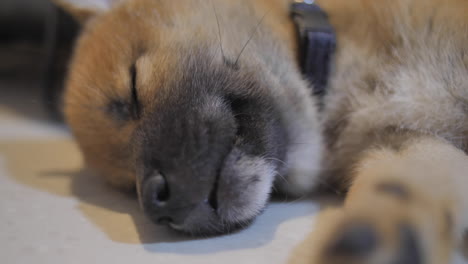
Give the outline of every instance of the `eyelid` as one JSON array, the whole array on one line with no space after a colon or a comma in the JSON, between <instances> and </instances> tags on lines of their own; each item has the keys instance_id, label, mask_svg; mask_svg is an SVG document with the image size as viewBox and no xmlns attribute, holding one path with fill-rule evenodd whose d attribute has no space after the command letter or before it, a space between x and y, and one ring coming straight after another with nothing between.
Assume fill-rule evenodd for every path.
<instances>
[{"instance_id":1,"label":"eyelid","mask_svg":"<svg viewBox=\"0 0 468 264\"><path fill-rule=\"evenodd\" d=\"M130 69L130 74L131 84L130 82L131 88L131 103L133 111L135 118L139 118L140 116L140 111L141 111L137 88L137 69L135 64L133 64Z\"/></svg>"}]
</instances>

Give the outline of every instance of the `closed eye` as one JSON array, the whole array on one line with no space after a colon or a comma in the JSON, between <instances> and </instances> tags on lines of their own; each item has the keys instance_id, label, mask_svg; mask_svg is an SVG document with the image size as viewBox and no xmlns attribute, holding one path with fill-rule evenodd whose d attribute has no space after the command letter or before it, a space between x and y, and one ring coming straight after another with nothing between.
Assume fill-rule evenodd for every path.
<instances>
[{"instance_id":1,"label":"closed eye","mask_svg":"<svg viewBox=\"0 0 468 264\"><path fill-rule=\"evenodd\" d=\"M137 70L135 65L132 65L129 72L130 76L130 98L122 99L124 98L117 98L112 101L107 105L106 112L113 117L113 119L117 121L121 124L128 121L133 120L139 120L141 113L141 105L138 97L137 84Z\"/></svg>"},{"instance_id":2,"label":"closed eye","mask_svg":"<svg viewBox=\"0 0 468 264\"><path fill-rule=\"evenodd\" d=\"M139 119L140 117L141 112L141 108L138 96L137 85L137 71L136 66L134 63L131 67L130 71L131 77L131 103L133 111L133 114L135 119Z\"/></svg>"}]
</instances>

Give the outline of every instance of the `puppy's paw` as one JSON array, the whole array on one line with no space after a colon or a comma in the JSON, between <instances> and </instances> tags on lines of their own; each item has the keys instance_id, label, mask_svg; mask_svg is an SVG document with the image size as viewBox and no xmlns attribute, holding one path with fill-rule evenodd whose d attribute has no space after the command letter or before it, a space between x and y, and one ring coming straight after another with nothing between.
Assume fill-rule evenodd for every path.
<instances>
[{"instance_id":1,"label":"puppy's paw","mask_svg":"<svg viewBox=\"0 0 468 264\"><path fill-rule=\"evenodd\" d=\"M315 230L295 254L297 254L290 263L329 264L448 264L453 246L453 238L449 230L450 220L444 212L426 200L419 200L416 195L408 193L402 188L384 188L388 195L381 193L372 199L356 201L352 204L347 204L344 208L329 210L318 217Z\"/></svg>"},{"instance_id":2,"label":"puppy's paw","mask_svg":"<svg viewBox=\"0 0 468 264\"><path fill-rule=\"evenodd\" d=\"M415 230L412 226L404 224L396 225L391 235L371 223L357 221L352 219L350 223L346 223L336 229L336 233L325 245L318 257L317 263L334 263L338 264L345 263L349 264L353 263L384 264L420 264L427 263L423 254L422 244L420 238Z\"/></svg>"}]
</instances>

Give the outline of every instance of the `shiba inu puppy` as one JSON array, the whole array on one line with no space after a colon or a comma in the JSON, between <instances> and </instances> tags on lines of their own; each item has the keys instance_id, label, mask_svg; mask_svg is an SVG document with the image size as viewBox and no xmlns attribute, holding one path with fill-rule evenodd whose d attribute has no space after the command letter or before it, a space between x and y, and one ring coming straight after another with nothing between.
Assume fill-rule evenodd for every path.
<instances>
[{"instance_id":1,"label":"shiba inu puppy","mask_svg":"<svg viewBox=\"0 0 468 264\"><path fill-rule=\"evenodd\" d=\"M303 259L307 263L448 263L451 251L460 244L468 223L468 185L466 148L468 83L468 3L462 0L326 0L318 2L328 13L338 36L338 48L328 90L319 112L308 84L302 79L297 64L298 55L295 31L289 15L289 0L215 0L211 1L193 0L167 1L143 0L109 1L67 1L58 2L81 20L85 27L72 59L65 98L65 114L89 164L116 186L128 189L136 187L144 211L156 222L191 234L214 234L228 232L251 221L264 207L273 188L296 195L308 193L323 182L348 192L344 207L325 213L311 239L310 250Z\"/></svg>"},{"instance_id":2,"label":"shiba inu puppy","mask_svg":"<svg viewBox=\"0 0 468 264\"><path fill-rule=\"evenodd\" d=\"M245 225L261 212L276 180L280 189L295 194L303 194L312 188L319 168L322 141L315 105L307 84L302 78L296 65L295 38L294 28L288 14L288 1L196 1L192 0L172 1L133 0L129 1L77 1L61 2L86 24L72 61L65 99L65 114L90 166L96 169L113 184L127 189L137 187L140 201L146 213L155 221L189 233L208 234L227 232L240 225Z\"/></svg>"}]
</instances>

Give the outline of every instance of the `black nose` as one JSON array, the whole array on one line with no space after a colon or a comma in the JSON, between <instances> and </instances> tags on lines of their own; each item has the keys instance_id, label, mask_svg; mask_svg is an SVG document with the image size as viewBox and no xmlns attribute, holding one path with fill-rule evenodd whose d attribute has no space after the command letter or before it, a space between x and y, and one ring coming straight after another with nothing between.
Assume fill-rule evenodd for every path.
<instances>
[{"instance_id":1,"label":"black nose","mask_svg":"<svg viewBox=\"0 0 468 264\"><path fill-rule=\"evenodd\" d=\"M156 223L162 225L167 225L171 224L181 225L185 220L193 208L193 206L185 205L175 194L173 198L171 195L171 190L167 180L162 174L156 172L142 182L142 191L140 199L142 199L142 203L146 214Z\"/></svg>"}]
</instances>

